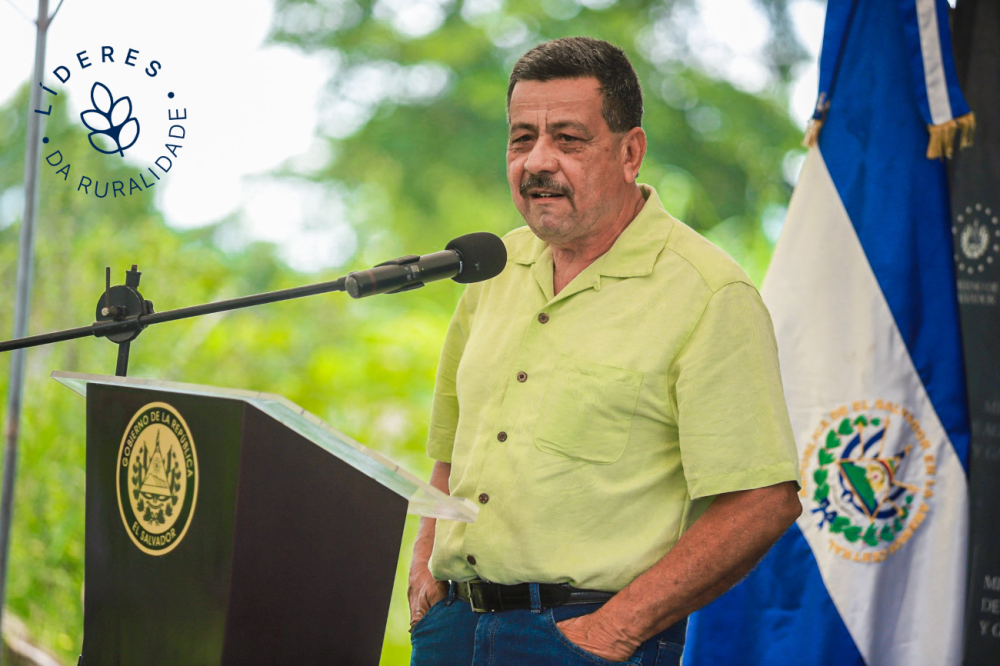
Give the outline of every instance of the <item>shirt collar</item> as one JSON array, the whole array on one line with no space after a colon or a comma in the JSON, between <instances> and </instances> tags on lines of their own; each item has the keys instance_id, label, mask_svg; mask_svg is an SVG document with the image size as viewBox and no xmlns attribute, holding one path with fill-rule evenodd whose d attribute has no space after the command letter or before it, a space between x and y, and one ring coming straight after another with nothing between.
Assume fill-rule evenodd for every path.
<instances>
[{"instance_id":1,"label":"shirt collar","mask_svg":"<svg viewBox=\"0 0 1000 666\"><path fill-rule=\"evenodd\" d=\"M673 218L665 211L654 188L640 183L640 188L646 202L642 209L617 238L611 248L594 262L599 275L622 278L643 276L651 273L656 260L665 245L674 222ZM507 255L510 261L524 265L534 264L544 254L551 258L551 253L545 253L549 245L532 234L519 247L510 249Z\"/></svg>"}]
</instances>

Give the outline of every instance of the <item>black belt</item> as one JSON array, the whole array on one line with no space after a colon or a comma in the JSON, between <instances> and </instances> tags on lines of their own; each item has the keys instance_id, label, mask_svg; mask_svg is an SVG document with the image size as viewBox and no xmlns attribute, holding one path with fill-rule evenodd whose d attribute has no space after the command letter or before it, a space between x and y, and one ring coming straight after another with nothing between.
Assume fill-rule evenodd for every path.
<instances>
[{"instance_id":1,"label":"black belt","mask_svg":"<svg viewBox=\"0 0 1000 666\"><path fill-rule=\"evenodd\" d=\"M538 598L533 605L531 590L532 584L501 585L477 579L466 582L452 582L451 586L457 598L470 603L473 611L481 613L510 610L538 608L545 609L557 606L607 602L614 594L609 592L579 589L563 584L538 584Z\"/></svg>"}]
</instances>

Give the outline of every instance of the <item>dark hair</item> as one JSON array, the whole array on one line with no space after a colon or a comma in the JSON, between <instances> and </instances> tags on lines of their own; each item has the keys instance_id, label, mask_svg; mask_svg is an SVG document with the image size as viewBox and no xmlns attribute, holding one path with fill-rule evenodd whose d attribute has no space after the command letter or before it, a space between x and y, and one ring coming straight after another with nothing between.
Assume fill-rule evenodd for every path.
<instances>
[{"instance_id":1,"label":"dark hair","mask_svg":"<svg viewBox=\"0 0 1000 666\"><path fill-rule=\"evenodd\" d=\"M602 114L612 132L620 133L641 125L642 113L642 91L635 71L623 50L605 41L584 37L568 37L545 42L531 49L517 61L511 72L507 94L507 109L509 118L510 103L513 90L518 81L547 81L555 79L594 77L598 80L603 99Z\"/></svg>"}]
</instances>

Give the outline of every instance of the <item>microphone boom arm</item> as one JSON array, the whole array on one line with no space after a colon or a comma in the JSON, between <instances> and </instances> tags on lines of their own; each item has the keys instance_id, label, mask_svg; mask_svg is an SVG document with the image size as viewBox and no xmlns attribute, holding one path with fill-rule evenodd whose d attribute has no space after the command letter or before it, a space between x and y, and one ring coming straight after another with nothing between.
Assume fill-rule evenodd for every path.
<instances>
[{"instance_id":1,"label":"microphone boom arm","mask_svg":"<svg viewBox=\"0 0 1000 666\"><path fill-rule=\"evenodd\" d=\"M344 283L346 278L342 277L333 281L269 292L187 307L156 313L128 315L120 318L97 321L92 325L26 337L0 342L0 352L3 352L92 336L99 337L128 336L118 344L130 342L137 334L150 325L238 309L325 293L345 290Z\"/></svg>"}]
</instances>

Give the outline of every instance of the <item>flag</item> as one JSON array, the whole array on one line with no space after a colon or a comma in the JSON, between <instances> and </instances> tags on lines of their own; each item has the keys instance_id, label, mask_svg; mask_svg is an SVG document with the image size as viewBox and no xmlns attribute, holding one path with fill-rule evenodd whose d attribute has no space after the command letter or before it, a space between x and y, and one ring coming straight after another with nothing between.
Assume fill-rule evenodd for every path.
<instances>
[{"instance_id":1,"label":"flag","mask_svg":"<svg viewBox=\"0 0 1000 666\"><path fill-rule=\"evenodd\" d=\"M949 156L957 135L969 143L974 121L955 83L946 0L829 0L820 67L820 95L807 139L811 143L762 292L775 326L785 394L800 458L803 514L748 578L691 618L685 666L724 664L947 665L961 662L968 516L967 464L969 435L951 238L947 176L941 157Z\"/></svg>"}]
</instances>

